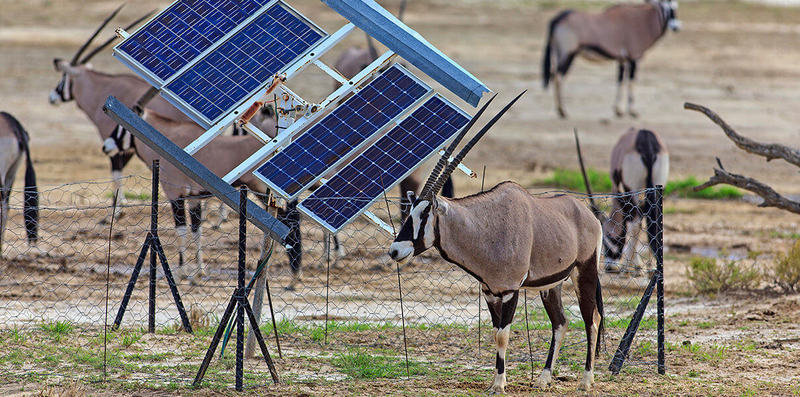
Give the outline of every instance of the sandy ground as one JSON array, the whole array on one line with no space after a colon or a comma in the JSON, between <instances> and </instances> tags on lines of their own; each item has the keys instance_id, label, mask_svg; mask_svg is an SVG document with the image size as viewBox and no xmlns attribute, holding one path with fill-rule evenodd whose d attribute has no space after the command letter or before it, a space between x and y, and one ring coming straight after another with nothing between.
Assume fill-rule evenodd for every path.
<instances>
[{"instance_id":1,"label":"sandy ground","mask_svg":"<svg viewBox=\"0 0 800 397\"><path fill-rule=\"evenodd\" d=\"M573 127L580 129L586 161L592 167L606 170L609 152L617 136L631 126L660 132L671 152L671 177L708 177L716 155L732 171L758 177L783 192L798 194L797 169L779 161L769 163L740 151L705 116L681 109L685 100L712 107L744 136L796 146L800 116L795 110L799 89L797 65L800 9L723 1L682 1L679 15L685 24L681 33L668 33L641 62L636 94L639 119L615 119L611 110L615 91L616 65L577 60L565 83L565 99L569 120L556 118L551 92L541 91L540 60L546 23L560 8L599 9L604 1L475 1L411 0L406 22L500 94L501 103L525 88L530 91L467 159L467 165L478 171L487 166L486 185L510 178L530 187L554 168L574 168L576 164L571 132ZM759 352L731 347L726 358L710 363L675 348L674 377L654 380L651 376L630 375L638 381L602 384L600 390L609 394L652 393L637 380L655 382L670 394L695 394L723 390L722 394L744 394L748 388L779 394L796 393L798 369L784 364L798 361L798 307L796 299L773 296L725 296L712 300L692 296L684 276L688 257L725 249L742 256L759 251L768 262L792 243L797 229L797 218L777 210L759 209L747 202L709 202L669 198L665 204L666 281L669 300L678 304L666 306L671 328L668 339L676 344L695 343L735 346L738 340L753 340ZM0 108L17 116L32 135L32 152L41 186L108 178L108 161L101 152L96 130L73 103L50 107L46 98L60 77L52 68L52 58L69 58L102 18L117 6L117 2L92 0L4 0L0 22ZM101 266L105 251L91 250L91 260L72 270L68 251L55 256L5 261L6 274L24 274L32 266L40 277L63 286L87 276L80 271ZM64 251L88 237L102 242L105 229L86 219L60 231L61 220L43 227ZM316 0L291 1L292 5L332 33L344 21ZM116 241L125 246L114 281L122 285L143 227L134 217L128 219L131 230ZM327 77L310 70L289 86L312 100L327 94L331 86ZM233 224L227 224L228 230L210 238L218 267L231 258ZM105 203L105 191L78 187L70 188L71 204ZM127 5L118 24L123 24L151 9L166 6L164 1L142 0ZM413 394L442 392L454 386L420 379L402 385ZM276 392L323 394L348 392L324 384L272 390ZM319 293L324 275L319 248L315 246L317 262L306 275L309 286ZM212 275L216 291L213 307L224 301L232 284L220 270ZM106 52L92 61L97 70L122 73L126 69ZM368 383L352 394L386 393L396 388L392 382ZM455 176L458 194L478 191L481 180ZM336 271L335 276L357 274L380 262L378 253L367 253L367 266ZM393 299L393 292L373 297L379 302L367 310L378 315L397 309L380 301ZM148 175L143 163L134 160L125 172L136 175ZM458 388L470 394L485 386L482 382L462 382ZM41 291L31 296L6 296L8 303L41 298ZM384 270L374 270L388 287L395 280ZM363 44L362 36L354 33L344 45ZM289 275L284 265L275 283L283 284ZM563 384L555 393L572 392L574 384ZM18 287L36 289L37 277ZM303 305L317 307L324 302L309 298ZM169 321L173 313L163 312L158 321ZM395 10L397 1L380 2ZM693 369L701 375L697 381L688 373ZM88 308L75 312L77 317L89 313ZM165 233L164 238L174 242L174 234ZM86 293L97 299L101 290ZM145 308L140 295L139 317ZM148 192L150 188L139 186L136 192ZM62 299L72 291L60 290ZM453 311L442 304L441 313ZM696 326L708 321L713 327ZM766 384L774 377L775 388ZM353 242L364 237L354 233Z\"/></svg>"}]
</instances>

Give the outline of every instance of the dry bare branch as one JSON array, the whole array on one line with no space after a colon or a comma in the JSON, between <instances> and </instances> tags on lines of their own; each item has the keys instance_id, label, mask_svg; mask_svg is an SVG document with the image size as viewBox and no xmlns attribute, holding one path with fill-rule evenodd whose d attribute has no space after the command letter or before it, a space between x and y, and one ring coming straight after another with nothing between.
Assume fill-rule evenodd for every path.
<instances>
[{"instance_id":1,"label":"dry bare branch","mask_svg":"<svg viewBox=\"0 0 800 397\"><path fill-rule=\"evenodd\" d=\"M718 168L714 168L714 175L706 182L693 188L695 192L719 184L728 184L754 193L765 200L758 207L773 207L800 214L800 203L789 199L777 193L774 189L760 181L741 175L731 173L724 169L719 158L717 158Z\"/></svg>"},{"instance_id":2,"label":"dry bare branch","mask_svg":"<svg viewBox=\"0 0 800 397\"><path fill-rule=\"evenodd\" d=\"M754 154L765 157L769 161L775 159L782 159L796 166L800 167L800 151L780 144L766 144L754 141L739 134L719 116L713 111L701 105L685 102L684 107L685 109L697 111L704 114L722 129L727 136L734 142L736 146L745 151Z\"/></svg>"}]
</instances>

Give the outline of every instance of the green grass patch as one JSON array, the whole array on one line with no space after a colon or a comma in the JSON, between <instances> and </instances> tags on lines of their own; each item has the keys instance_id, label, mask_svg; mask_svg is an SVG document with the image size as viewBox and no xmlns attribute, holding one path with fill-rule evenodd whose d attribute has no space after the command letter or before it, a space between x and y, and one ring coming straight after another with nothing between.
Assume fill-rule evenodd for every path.
<instances>
[{"instance_id":1,"label":"green grass patch","mask_svg":"<svg viewBox=\"0 0 800 397\"><path fill-rule=\"evenodd\" d=\"M582 175L579 170L556 169L551 176L542 180L535 182L536 185L550 186L562 189L579 192L586 192L585 186ZM593 192L607 192L612 190L612 183L607 173L590 168L587 168L587 173Z\"/></svg>"},{"instance_id":2,"label":"green grass patch","mask_svg":"<svg viewBox=\"0 0 800 397\"><path fill-rule=\"evenodd\" d=\"M339 354L331 360L331 364L352 378L361 379L398 378L402 376L406 376L406 367L404 359L400 357L393 357L378 355L373 355L366 351L362 350L355 350L344 354ZM409 361L408 365L408 375L412 376L419 375L424 375L430 372L428 368L422 363L414 361Z\"/></svg>"},{"instance_id":3,"label":"green grass patch","mask_svg":"<svg viewBox=\"0 0 800 397\"><path fill-rule=\"evenodd\" d=\"M73 326L69 322L55 321L56 322L45 323L40 326L40 329L46 332L50 337L56 341L60 341L62 337L67 335L73 330Z\"/></svg>"},{"instance_id":4,"label":"green grass patch","mask_svg":"<svg viewBox=\"0 0 800 397\"><path fill-rule=\"evenodd\" d=\"M129 200L146 201L151 201L151 194L142 192L141 193L137 193L126 191L123 194L125 199ZM113 199L113 192L106 192L106 198Z\"/></svg>"},{"instance_id":5,"label":"green grass patch","mask_svg":"<svg viewBox=\"0 0 800 397\"><path fill-rule=\"evenodd\" d=\"M670 196L675 196L683 198L710 199L740 199L744 194L738 189L732 186L725 185L710 187L696 192L692 189L702 183L694 176L690 176L680 180L669 181L665 187L665 195Z\"/></svg>"}]
</instances>

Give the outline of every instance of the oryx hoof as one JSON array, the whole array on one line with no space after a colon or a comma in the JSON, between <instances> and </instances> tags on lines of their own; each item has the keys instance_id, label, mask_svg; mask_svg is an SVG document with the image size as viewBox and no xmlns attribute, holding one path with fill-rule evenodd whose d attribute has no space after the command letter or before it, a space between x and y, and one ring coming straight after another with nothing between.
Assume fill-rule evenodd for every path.
<instances>
[{"instance_id":1,"label":"oryx hoof","mask_svg":"<svg viewBox=\"0 0 800 397\"><path fill-rule=\"evenodd\" d=\"M580 383L579 384L579 390L588 391L590 391L594 382L593 373L589 371L585 371L583 375L583 377Z\"/></svg>"},{"instance_id":2,"label":"oryx hoof","mask_svg":"<svg viewBox=\"0 0 800 397\"><path fill-rule=\"evenodd\" d=\"M622 272L622 268L621 267L618 263L614 262L609 262L605 264L604 270L606 273L617 274L621 273Z\"/></svg>"},{"instance_id":3,"label":"oryx hoof","mask_svg":"<svg viewBox=\"0 0 800 397\"><path fill-rule=\"evenodd\" d=\"M543 370L538 379L538 386L543 389L547 388L551 382L552 380L552 375L551 371L547 370Z\"/></svg>"},{"instance_id":4,"label":"oryx hoof","mask_svg":"<svg viewBox=\"0 0 800 397\"><path fill-rule=\"evenodd\" d=\"M615 115L617 118L621 118L626 114L620 108L616 107L614 110Z\"/></svg>"},{"instance_id":5,"label":"oryx hoof","mask_svg":"<svg viewBox=\"0 0 800 397\"><path fill-rule=\"evenodd\" d=\"M557 108L557 112L560 118L563 119L567 119L568 117L566 113L561 107Z\"/></svg>"},{"instance_id":6,"label":"oryx hoof","mask_svg":"<svg viewBox=\"0 0 800 397\"><path fill-rule=\"evenodd\" d=\"M486 391L490 394L504 394L505 392L506 380L505 373L501 374L496 374L492 384Z\"/></svg>"},{"instance_id":7,"label":"oryx hoof","mask_svg":"<svg viewBox=\"0 0 800 397\"><path fill-rule=\"evenodd\" d=\"M631 108L628 112L628 113L630 117L635 119L639 117L639 116L638 112L632 109Z\"/></svg>"}]
</instances>

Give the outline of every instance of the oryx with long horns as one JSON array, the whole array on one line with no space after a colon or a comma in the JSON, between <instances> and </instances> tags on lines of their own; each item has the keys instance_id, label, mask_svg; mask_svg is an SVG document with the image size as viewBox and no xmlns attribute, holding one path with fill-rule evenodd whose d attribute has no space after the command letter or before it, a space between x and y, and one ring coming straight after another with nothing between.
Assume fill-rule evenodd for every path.
<instances>
[{"instance_id":1,"label":"oryx with long horns","mask_svg":"<svg viewBox=\"0 0 800 397\"><path fill-rule=\"evenodd\" d=\"M432 247L436 248L444 259L460 267L479 281L491 314L497 351L495 376L490 391L503 392L506 385L505 354L509 342L510 328L521 287L539 291L552 325L552 337L547 361L538 381L544 387L552 380L552 365L557 359L568 326L561 300L561 285L567 278L572 277L585 325L588 343L584 375L580 387L588 390L592 386L595 355L599 352L598 340L603 331L603 306L598 271L602 232L600 223L583 203L569 196L535 197L515 182L502 182L488 191L457 199L449 199L433 194L477 142L516 101L519 95L474 136L448 165L447 160L463 137L491 101L487 102L450 145L434 169L418 197L410 196L413 201L411 212L388 251L393 260L402 263Z\"/></svg>"},{"instance_id":2,"label":"oryx with long horns","mask_svg":"<svg viewBox=\"0 0 800 397\"><path fill-rule=\"evenodd\" d=\"M650 130L629 128L619 139L613 148L611 155L610 173L613 197L609 216L603 213L594 201L593 194L586 174L577 132L575 129L576 148L583 178L590 201L592 210L601 222L604 230L603 249L605 260L605 270L609 272L618 272L622 269L620 262L635 272L640 268L639 247L639 235L643 218L647 219L648 244L653 254L657 248L656 229L659 209L654 204L656 199L654 187L665 186L668 178L669 170L669 154L667 148L659 136ZM645 195L645 202L641 204L637 192L644 189L648 189Z\"/></svg>"},{"instance_id":3,"label":"oryx with long horns","mask_svg":"<svg viewBox=\"0 0 800 397\"><path fill-rule=\"evenodd\" d=\"M59 58L53 59L55 70L62 74L60 81L50 94L49 101L52 105L74 101L96 127L101 140L108 138L117 124L102 111L103 104L109 96L114 96L130 107L151 87L147 82L131 74L111 74L95 71L89 62L92 58L113 43L115 36L109 39L83 56L83 54L103 29L118 13L122 9L122 5L107 17L68 62ZM132 157L131 153L111 157L111 172L115 187L114 194L121 200L125 198L122 192L122 170ZM158 95L147 106L160 113L176 120L191 121L191 119ZM150 16L151 12L128 25L125 29L128 30Z\"/></svg>"},{"instance_id":4,"label":"oryx with long horns","mask_svg":"<svg viewBox=\"0 0 800 397\"><path fill-rule=\"evenodd\" d=\"M612 6L597 14L568 10L563 11L550 20L542 60L542 79L545 90L552 78L554 85L554 93L557 112L562 118L566 117L561 94L561 83L576 55L580 55L590 60L614 60L619 64L617 92L614 107L615 114L620 117L624 114L621 107L623 84L627 78L628 90L628 114L634 117L638 116L634 109L633 86L638 62L649 48L669 29L676 31L680 29L680 21L676 18L677 0L646 0L644 4L620 4Z\"/></svg>"},{"instance_id":5,"label":"oryx with long horns","mask_svg":"<svg viewBox=\"0 0 800 397\"><path fill-rule=\"evenodd\" d=\"M29 135L18 120L8 113L0 111L0 257L2 257L3 237L7 225L10 195L18 168L24 155L26 161L25 184L23 198L23 208L24 221L29 245L35 245L38 239L38 193L35 173L30 155L29 144Z\"/></svg>"}]
</instances>

